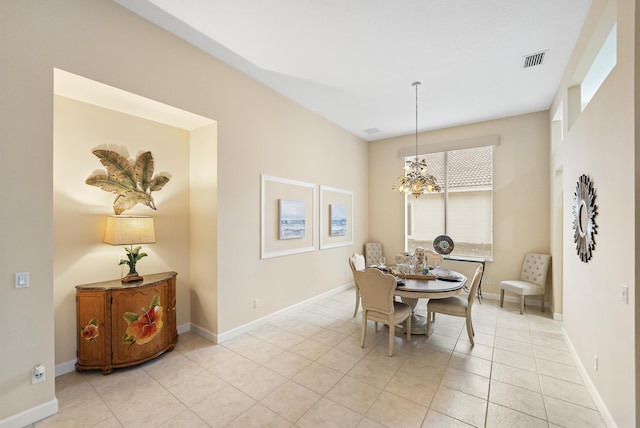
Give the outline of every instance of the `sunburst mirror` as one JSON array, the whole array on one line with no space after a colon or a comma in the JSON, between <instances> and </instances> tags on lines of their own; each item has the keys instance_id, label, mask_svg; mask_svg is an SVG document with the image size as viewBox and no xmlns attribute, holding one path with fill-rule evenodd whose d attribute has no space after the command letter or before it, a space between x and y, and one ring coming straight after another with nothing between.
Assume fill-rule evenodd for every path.
<instances>
[{"instance_id":1,"label":"sunburst mirror","mask_svg":"<svg viewBox=\"0 0 640 428\"><path fill-rule=\"evenodd\" d=\"M597 214L597 206L595 203L596 196L592 181L588 176L583 174L579 178L576 185L576 189L574 194L573 217L574 241L576 244L577 253L582 262L587 263L592 257L592 253L595 247L595 240L594 236L597 232L597 226L595 222L595 218Z\"/></svg>"}]
</instances>

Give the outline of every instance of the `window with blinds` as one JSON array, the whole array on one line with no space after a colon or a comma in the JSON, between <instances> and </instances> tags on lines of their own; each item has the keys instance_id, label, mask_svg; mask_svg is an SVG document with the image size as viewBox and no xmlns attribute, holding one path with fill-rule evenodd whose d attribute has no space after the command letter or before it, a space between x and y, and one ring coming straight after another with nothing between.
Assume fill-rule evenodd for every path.
<instances>
[{"instance_id":1,"label":"window with blinds","mask_svg":"<svg viewBox=\"0 0 640 428\"><path fill-rule=\"evenodd\" d=\"M462 256L493 258L493 145L473 148L426 154L419 156L425 159L429 171L436 179L443 191L439 193L427 194L416 199L407 195L406 216L406 250L412 252L417 247L432 249L435 237L444 234L450 236L455 244L453 255Z\"/></svg>"}]
</instances>

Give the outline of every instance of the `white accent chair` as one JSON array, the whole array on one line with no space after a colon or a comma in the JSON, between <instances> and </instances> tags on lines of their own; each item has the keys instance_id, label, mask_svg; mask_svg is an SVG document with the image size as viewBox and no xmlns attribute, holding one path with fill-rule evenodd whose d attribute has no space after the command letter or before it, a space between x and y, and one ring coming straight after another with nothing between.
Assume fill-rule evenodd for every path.
<instances>
[{"instance_id":1,"label":"white accent chair","mask_svg":"<svg viewBox=\"0 0 640 428\"><path fill-rule=\"evenodd\" d=\"M397 323L405 322L405 329L408 341L411 341L411 309L409 305L394 301L394 291L396 287L396 280L394 276L390 274L386 274L375 268L370 268L355 273L357 283L360 288L361 299L363 311L362 320L361 347L364 347L366 333L366 329L368 320L374 320L377 332L377 323L380 322L389 326L389 334L388 355L392 357L395 334L395 327Z\"/></svg>"},{"instance_id":2,"label":"white accent chair","mask_svg":"<svg viewBox=\"0 0 640 428\"><path fill-rule=\"evenodd\" d=\"M524 314L525 296L540 295L541 305L541 311L544 312L544 297L547 274L551 259L550 255L533 253L528 253L525 258L519 280L509 280L501 281L500 285L501 289L500 298L500 307L503 307L505 291L516 294L520 296L520 314Z\"/></svg>"},{"instance_id":3,"label":"white accent chair","mask_svg":"<svg viewBox=\"0 0 640 428\"><path fill-rule=\"evenodd\" d=\"M365 244L365 252L366 266L368 267L373 265L377 265L381 263L383 254L382 249L382 243L369 242Z\"/></svg>"},{"instance_id":4,"label":"white accent chair","mask_svg":"<svg viewBox=\"0 0 640 428\"><path fill-rule=\"evenodd\" d=\"M439 260L441 265L444 259L443 255L435 253L434 251L429 250L425 250L425 254L427 261L427 263L431 266L436 266L436 261Z\"/></svg>"},{"instance_id":5,"label":"white accent chair","mask_svg":"<svg viewBox=\"0 0 640 428\"><path fill-rule=\"evenodd\" d=\"M353 317L355 317L358 311L361 298L360 295L360 290L357 282L355 273L358 271L362 271L366 268L364 256L357 253L354 253L349 259L349 265L352 271L353 275L355 288L356 292L356 296L355 307Z\"/></svg>"},{"instance_id":6,"label":"white accent chair","mask_svg":"<svg viewBox=\"0 0 640 428\"><path fill-rule=\"evenodd\" d=\"M474 347L474 340L473 338L475 334L472 322L472 308L482 275L483 267L479 266L476 270L473 277L471 286L467 297L454 296L442 299L429 299L427 306L427 332L430 332L430 325L435 319L435 313L438 313L466 318L466 327L470 343Z\"/></svg>"},{"instance_id":7,"label":"white accent chair","mask_svg":"<svg viewBox=\"0 0 640 428\"><path fill-rule=\"evenodd\" d=\"M405 264L409 264L411 260L411 256L407 255L404 253L397 253L394 258L396 265Z\"/></svg>"}]
</instances>

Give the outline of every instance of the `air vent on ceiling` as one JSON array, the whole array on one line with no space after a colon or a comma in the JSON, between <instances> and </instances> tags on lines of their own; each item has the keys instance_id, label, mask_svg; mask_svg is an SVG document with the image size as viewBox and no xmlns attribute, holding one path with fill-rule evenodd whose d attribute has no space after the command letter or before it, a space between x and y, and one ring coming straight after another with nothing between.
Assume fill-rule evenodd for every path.
<instances>
[{"instance_id":1,"label":"air vent on ceiling","mask_svg":"<svg viewBox=\"0 0 640 428\"><path fill-rule=\"evenodd\" d=\"M381 131L377 128L371 128L363 130L363 132L369 135L375 134L380 132Z\"/></svg>"},{"instance_id":2,"label":"air vent on ceiling","mask_svg":"<svg viewBox=\"0 0 640 428\"><path fill-rule=\"evenodd\" d=\"M528 55L523 57L523 61L522 65L523 69L525 69L540 65L544 62L545 59L548 52L547 50Z\"/></svg>"}]
</instances>

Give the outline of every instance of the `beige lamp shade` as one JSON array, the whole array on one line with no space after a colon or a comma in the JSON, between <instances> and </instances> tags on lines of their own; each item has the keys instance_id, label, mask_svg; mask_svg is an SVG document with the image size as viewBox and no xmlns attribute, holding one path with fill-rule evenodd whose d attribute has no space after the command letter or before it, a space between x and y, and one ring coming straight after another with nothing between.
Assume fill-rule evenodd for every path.
<instances>
[{"instance_id":1,"label":"beige lamp shade","mask_svg":"<svg viewBox=\"0 0 640 428\"><path fill-rule=\"evenodd\" d=\"M113 245L127 245L155 243L155 234L153 217L147 216L137 216L111 215L107 217L104 238L104 242Z\"/></svg>"}]
</instances>

